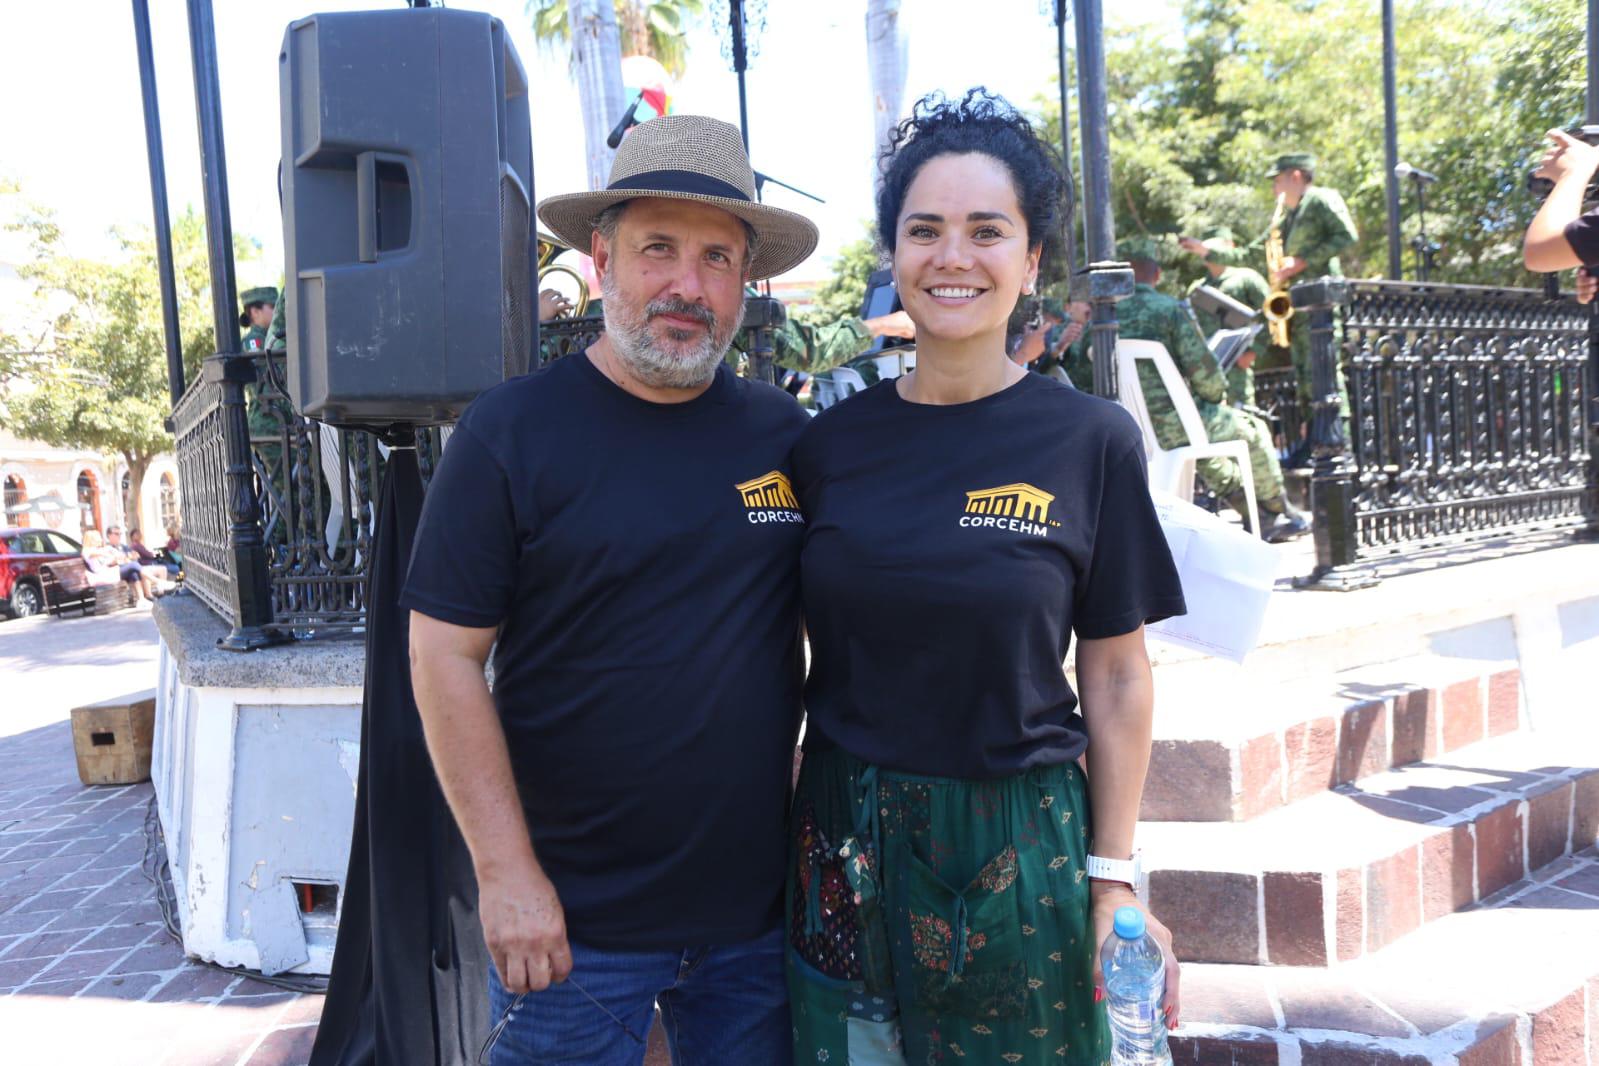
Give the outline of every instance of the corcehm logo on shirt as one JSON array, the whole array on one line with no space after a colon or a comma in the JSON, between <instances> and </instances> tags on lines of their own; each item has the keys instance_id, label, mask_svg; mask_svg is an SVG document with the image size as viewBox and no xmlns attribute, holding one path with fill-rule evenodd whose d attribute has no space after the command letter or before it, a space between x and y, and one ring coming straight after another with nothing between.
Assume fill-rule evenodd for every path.
<instances>
[{"instance_id":1,"label":"corcehm logo on shirt","mask_svg":"<svg viewBox=\"0 0 1599 1066\"><path fill-rule=\"evenodd\" d=\"M1027 483L1014 483L989 489L969 491L964 513L959 520L960 526L974 528L996 528L1037 536L1045 536L1051 527L1057 527L1061 524L1047 516L1055 496Z\"/></svg>"},{"instance_id":2,"label":"corcehm logo on shirt","mask_svg":"<svg viewBox=\"0 0 1599 1066\"><path fill-rule=\"evenodd\" d=\"M748 519L751 524L780 523L803 523L804 519L801 513L789 479L784 473L774 470L762 476L735 486L748 510Z\"/></svg>"}]
</instances>

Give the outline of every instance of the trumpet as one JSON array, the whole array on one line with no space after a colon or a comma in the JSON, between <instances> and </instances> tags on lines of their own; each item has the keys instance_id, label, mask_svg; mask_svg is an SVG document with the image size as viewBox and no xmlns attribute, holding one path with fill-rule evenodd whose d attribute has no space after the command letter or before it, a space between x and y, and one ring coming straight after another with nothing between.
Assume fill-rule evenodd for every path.
<instances>
[{"instance_id":1,"label":"trumpet","mask_svg":"<svg viewBox=\"0 0 1599 1066\"><path fill-rule=\"evenodd\" d=\"M1281 347L1289 346L1289 321L1294 312L1286 282L1273 281L1261 312L1267 320L1271 344ZM1285 210L1285 194L1278 194L1265 246L1265 254L1268 276L1275 274L1280 268L1285 257L1284 241L1281 231L1281 225Z\"/></svg>"},{"instance_id":2,"label":"trumpet","mask_svg":"<svg viewBox=\"0 0 1599 1066\"><path fill-rule=\"evenodd\" d=\"M562 274L570 277L577 284L578 296L571 312L571 317L582 317L590 300L589 288L585 278L569 265L553 263L554 259L564 251L569 250L570 246L541 231L537 233L537 269L535 293L542 290L546 277L555 274Z\"/></svg>"}]
</instances>

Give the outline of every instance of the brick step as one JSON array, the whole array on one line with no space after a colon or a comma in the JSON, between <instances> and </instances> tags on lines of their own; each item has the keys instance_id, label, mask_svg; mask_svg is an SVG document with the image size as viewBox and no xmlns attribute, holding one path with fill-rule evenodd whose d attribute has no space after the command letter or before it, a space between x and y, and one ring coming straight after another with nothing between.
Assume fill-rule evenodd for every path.
<instances>
[{"instance_id":1,"label":"brick step","mask_svg":"<svg viewBox=\"0 0 1599 1066\"><path fill-rule=\"evenodd\" d=\"M1383 948L1425 924L1476 903L1568 853L1591 845L1599 834L1599 767L1583 765L1598 748L1590 736L1518 733L1461 748L1442 759L1378 774L1241 823L1142 822L1137 832L1148 873L1150 906L1173 930L1180 959L1204 962L1314 966L1345 962Z\"/></svg>"},{"instance_id":2,"label":"brick step","mask_svg":"<svg viewBox=\"0 0 1599 1066\"><path fill-rule=\"evenodd\" d=\"M1599 1062L1599 862L1599 851L1590 849L1549 866L1469 910L1453 914L1357 962L1331 969L1191 964L1182 969L1182 1028L1172 1035L1175 1064L1226 1063L1255 1066L1571 1066Z\"/></svg>"},{"instance_id":3,"label":"brick step","mask_svg":"<svg viewBox=\"0 0 1599 1066\"><path fill-rule=\"evenodd\" d=\"M1513 661L1491 663L1428 654L1285 683L1260 680L1233 664L1210 660L1157 670L1154 740L1140 815L1146 821L1242 821L1357 779L1455 750L1474 742L1515 732L1522 722L1520 672Z\"/></svg>"}]
</instances>

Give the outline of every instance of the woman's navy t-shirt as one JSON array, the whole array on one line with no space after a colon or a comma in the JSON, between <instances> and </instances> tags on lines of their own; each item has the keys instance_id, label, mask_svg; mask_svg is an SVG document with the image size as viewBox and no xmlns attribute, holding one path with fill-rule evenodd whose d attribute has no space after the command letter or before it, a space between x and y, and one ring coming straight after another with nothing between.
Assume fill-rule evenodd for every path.
<instances>
[{"instance_id":1,"label":"woman's navy t-shirt","mask_svg":"<svg viewBox=\"0 0 1599 1066\"><path fill-rule=\"evenodd\" d=\"M494 659L494 693L536 854L560 894L570 935L588 946L640 950L741 942L767 933L780 917L788 791L800 711L801 659L798 562L803 523L790 487L788 457L808 419L790 396L768 385L739 379L723 366L705 394L680 404L651 404L618 388L581 353L484 392L464 414L428 487L402 604L458 626L500 628Z\"/></svg>"},{"instance_id":2,"label":"woman's navy t-shirt","mask_svg":"<svg viewBox=\"0 0 1599 1066\"><path fill-rule=\"evenodd\" d=\"M813 663L806 686L807 746L833 744L868 762L908 772L964 778L992 778L1077 758L1088 738L1063 666L1070 638L1108 638L1185 611L1181 586L1148 492L1141 434L1121 407L1031 373L1015 384L969 404L929 405L904 401L891 379L852 397L815 418L794 450L795 485L807 520L800 572Z\"/></svg>"}]
</instances>

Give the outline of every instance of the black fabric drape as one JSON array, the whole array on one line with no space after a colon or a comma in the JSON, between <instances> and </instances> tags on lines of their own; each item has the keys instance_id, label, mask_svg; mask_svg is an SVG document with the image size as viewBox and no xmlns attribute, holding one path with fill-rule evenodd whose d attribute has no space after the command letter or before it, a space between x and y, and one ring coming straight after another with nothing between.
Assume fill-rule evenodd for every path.
<instances>
[{"instance_id":1,"label":"black fabric drape","mask_svg":"<svg viewBox=\"0 0 1599 1066\"><path fill-rule=\"evenodd\" d=\"M423 490L414 449L395 449L388 459L373 542L367 606L366 669L354 829L330 984L310 1066L463 1066L474 1061L488 1030L486 975L489 963L476 914L476 887L469 855L440 790L428 756L410 682L408 613L398 605L420 514Z\"/></svg>"}]
</instances>

